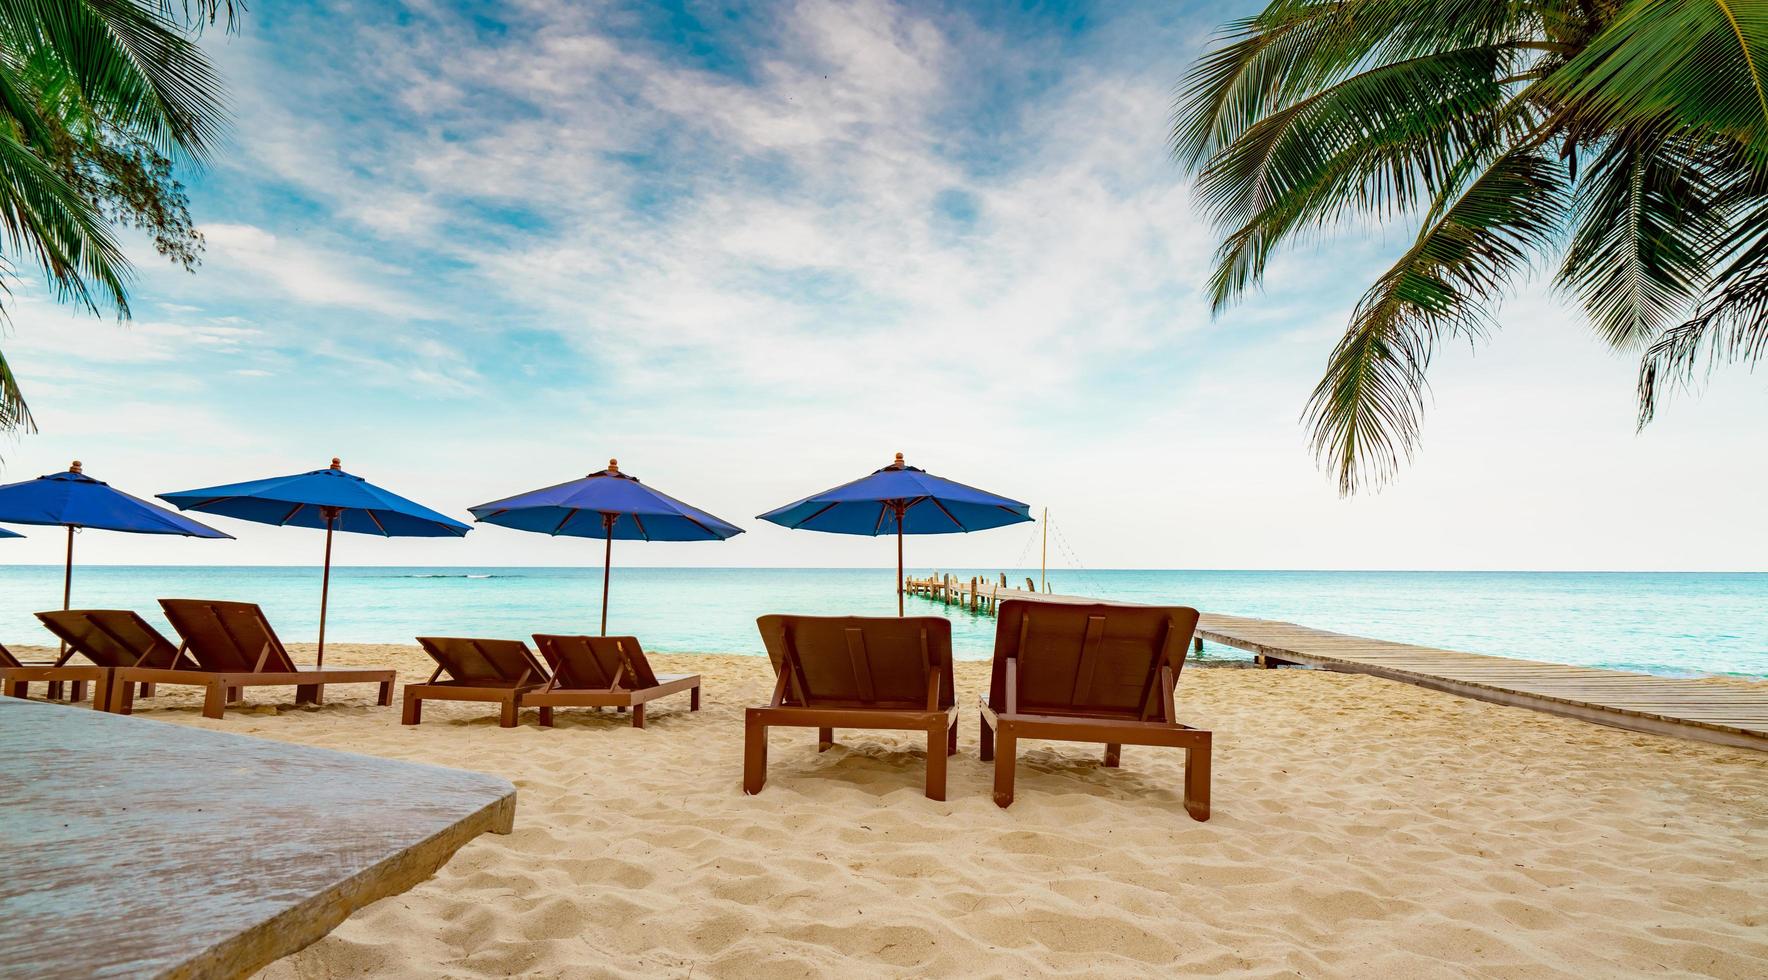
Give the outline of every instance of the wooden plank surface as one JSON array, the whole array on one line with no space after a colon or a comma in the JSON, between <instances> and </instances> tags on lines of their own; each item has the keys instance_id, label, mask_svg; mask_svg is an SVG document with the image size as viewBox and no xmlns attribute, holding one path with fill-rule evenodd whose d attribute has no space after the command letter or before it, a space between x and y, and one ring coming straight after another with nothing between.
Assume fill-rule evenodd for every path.
<instances>
[{"instance_id":1,"label":"wooden plank surface","mask_svg":"<svg viewBox=\"0 0 1768 980\"><path fill-rule=\"evenodd\" d=\"M324 936L355 909L427 879L461 846L481 832L509 833L515 808L515 787L499 777L325 750L58 705L0 697L0 914L0 972L9 977L232 976L251 972Z\"/></svg>"},{"instance_id":2,"label":"wooden plank surface","mask_svg":"<svg viewBox=\"0 0 1768 980\"><path fill-rule=\"evenodd\" d=\"M1202 639L1288 663L1377 676L1481 700L1529 708L1612 726L1768 751L1768 682L1748 683L1668 677L1438 649L1331 632L1279 621L1204 613L1197 632ZM976 593L991 600L1021 599L1061 603L1092 603L1093 598L1039 593L983 583ZM951 601L968 605L969 582L950 584ZM931 583L922 583L916 594L929 595Z\"/></svg>"}]
</instances>

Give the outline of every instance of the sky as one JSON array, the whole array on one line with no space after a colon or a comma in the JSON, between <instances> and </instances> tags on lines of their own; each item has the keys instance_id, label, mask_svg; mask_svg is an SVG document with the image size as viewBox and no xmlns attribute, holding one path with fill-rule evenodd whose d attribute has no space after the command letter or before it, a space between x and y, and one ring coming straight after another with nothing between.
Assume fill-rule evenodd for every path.
<instances>
[{"instance_id":1,"label":"sky","mask_svg":"<svg viewBox=\"0 0 1768 980\"><path fill-rule=\"evenodd\" d=\"M253 4L238 33L203 38L227 81L236 126L216 162L187 181L207 252L196 274L172 268L135 239L134 321L123 325L57 308L36 279L14 282L6 348L42 431L0 447L4 481L57 471L78 457L90 473L138 496L319 468L337 455L348 470L445 512L598 471L607 462L748 530L728 543L617 545L624 565L886 566L894 542L778 529L752 516L884 465L898 451L913 465L1050 509L1059 568L1768 569L1768 385L1743 369L1718 374L1698 397L1678 397L1642 435L1633 427L1634 358L1604 349L1572 303L1536 281L1505 303L1492 339L1438 359L1421 454L1385 489L1346 500L1311 457L1299 415L1354 302L1415 229L1359 227L1293 247L1269 268L1264 290L1213 318L1203 291L1215 238L1163 144L1174 86L1219 23L1250 10L1246 3L603 2ZM215 519L231 543L87 532L82 562L305 565L318 559L322 534ZM339 538L341 564L598 564L597 543L480 526L463 540ZM1031 528L915 539L910 565L1005 568L1037 561ZM5 562L60 562L62 535L28 527L29 540L0 542Z\"/></svg>"}]
</instances>

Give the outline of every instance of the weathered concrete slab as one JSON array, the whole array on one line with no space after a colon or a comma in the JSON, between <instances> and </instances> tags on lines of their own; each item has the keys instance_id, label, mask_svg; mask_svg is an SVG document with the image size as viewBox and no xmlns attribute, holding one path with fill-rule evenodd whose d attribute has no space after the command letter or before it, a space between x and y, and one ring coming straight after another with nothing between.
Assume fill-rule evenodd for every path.
<instances>
[{"instance_id":1,"label":"weathered concrete slab","mask_svg":"<svg viewBox=\"0 0 1768 980\"><path fill-rule=\"evenodd\" d=\"M462 845L482 832L509 833L514 816L515 788L499 777L305 747L159 722L0 697L0 973L7 977L225 976L246 974L323 936L356 909L425 880Z\"/></svg>"}]
</instances>

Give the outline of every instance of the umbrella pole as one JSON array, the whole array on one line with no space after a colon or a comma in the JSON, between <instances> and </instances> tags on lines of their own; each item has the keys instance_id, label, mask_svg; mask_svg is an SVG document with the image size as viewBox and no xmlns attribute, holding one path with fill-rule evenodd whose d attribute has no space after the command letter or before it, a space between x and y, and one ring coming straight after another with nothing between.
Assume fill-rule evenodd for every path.
<instances>
[{"instance_id":1,"label":"umbrella pole","mask_svg":"<svg viewBox=\"0 0 1768 980\"><path fill-rule=\"evenodd\" d=\"M325 633L327 610L329 598L329 574L334 526L336 517L328 514L327 520L324 562L322 577L322 597L316 660L316 666L322 666L325 642Z\"/></svg>"},{"instance_id":2,"label":"umbrella pole","mask_svg":"<svg viewBox=\"0 0 1768 980\"><path fill-rule=\"evenodd\" d=\"M904 543L903 518L905 508L899 504L896 513L898 546L897 550L898 570L896 581L899 611L899 618L904 616Z\"/></svg>"},{"instance_id":3,"label":"umbrella pole","mask_svg":"<svg viewBox=\"0 0 1768 980\"><path fill-rule=\"evenodd\" d=\"M614 521L614 516L606 513L603 518L605 537L604 580L600 634L605 637L608 633L606 628L608 607L611 565L612 532Z\"/></svg>"},{"instance_id":4,"label":"umbrella pole","mask_svg":"<svg viewBox=\"0 0 1768 980\"><path fill-rule=\"evenodd\" d=\"M67 541L64 574L64 595L63 610L71 609L71 578L75 527L70 524L67 528ZM63 639L58 652L58 663L67 656L67 644Z\"/></svg>"}]
</instances>

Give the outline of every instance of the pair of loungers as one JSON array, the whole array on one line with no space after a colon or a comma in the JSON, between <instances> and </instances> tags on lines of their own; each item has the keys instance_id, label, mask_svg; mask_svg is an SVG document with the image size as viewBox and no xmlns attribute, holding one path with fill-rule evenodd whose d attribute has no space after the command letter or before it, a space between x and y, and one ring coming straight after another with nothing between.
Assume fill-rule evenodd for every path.
<instances>
[{"instance_id":1,"label":"pair of loungers","mask_svg":"<svg viewBox=\"0 0 1768 980\"><path fill-rule=\"evenodd\" d=\"M226 704L239 700L243 688L259 686L295 687L297 703L321 703L326 684L378 683L380 705L390 705L396 670L338 667L316 668L297 666L258 606L248 603L201 600L166 599L160 605L182 641L176 645L131 610L67 610L37 613L46 628L67 644L67 653L53 666L0 666L0 682L6 695L24 697L31 682L93 683L95 706L117 713L130 714L138 685L149 690L155 685L185 685L205 688L204 717L222 718ZM87 659L87 664L69 663L75 653Z\"/></svg>"},{"instance_id":2,"label":"pair of loungers","mask_svg":"<svg viewBox=\"0 0 1768 980\"><path fill-rule=\"evenodd\" d=\"M995 762L993 800L1004 808L1013 802L1017 741L1035 739L1104 743L1104 766L1118 767L1123 744L1175 747L1185 750L1184 802L1192 818L1208 819L1211 732L1182 725L1176 718L1174 691L1199 617L1196 609L1050 603L1008 599L1000 604L990 690L981 702L981 759ZM939 617L890 618L766 616L757 621L778 679L769 705L747 709L743 790L757 794L765 784L769 727L817 728L819 752L832 746L836 728L911 730L927 732L926 796L945 800L947 757L956 753L958 711L954 692L949 621Z\"/></svg>"},{"instance_id":3,"label":"pair of loungers","mask_svg":"<svg viewBox=\"0 0 1768 980\"><path fill-rule=\"evenodd\" d=\"M544 666L523 641L451 637L418 637L418 642L438 665L428 682L404 686L402 724L420 724L423 700L494 702L500 704L500 726L515 727L520 707L538 707L540 726L551 728L556 707L613 707L622 712L630 710L632 727L643 729L647 702L684 691L690 693L690 711L700 710L701 676L655 674L637 638L631 637L534 634L533 638L545 661Z\"/></svg>"}]
</instances>

